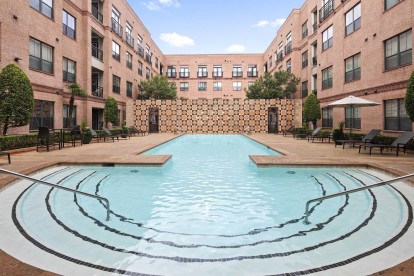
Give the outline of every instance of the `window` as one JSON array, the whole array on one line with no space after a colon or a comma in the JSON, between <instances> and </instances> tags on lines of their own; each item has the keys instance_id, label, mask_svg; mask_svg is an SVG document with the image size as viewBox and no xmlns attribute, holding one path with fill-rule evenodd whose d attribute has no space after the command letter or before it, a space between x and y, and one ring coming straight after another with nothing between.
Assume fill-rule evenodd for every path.
<instances>
[{"instance_id":1,"label":"window","mask_svg":"<svg viewBox=\"0 0 414 276\"><path fill-rule=\"evenodd\" d=\"M72 83L76 82L76 62L73 61L64 57L63 58L63 81L72 82Z\"/></svg>"},{"instance_id":2,"label":"window","mask_svg":"<svg viewBox=\"0 0 414 276\"><path fill-rule=\"evenodd\" d=\"M240 91L242 90L242 86L241 82L233 82L233 91Z\"/></svg>"},{"instance_id":3,"label":"window","mask_svg":"<svg viewBox=\"0 0 414 276\"><path fill-rule=\"evenodd\" d=\"M302 98L306 98L308 95L308 81L304 81L303 83L302 81Z\"/></svg>"},{"instance_id":4,"label":"window","mask_svg":"<svg viewBox=\"0 0 414 276\"><path fill-rule=\"evenodd\" d=\"M412 131L412 123L408 116L407 116L405 108L404 99L395 99L389 100L384 101L385 111L385 130L406 131Z\"/></svg>"},{"instance_id":5,"label":"window","mask_svg":"<svg viewBox=\"0 0 414 276\"><path fill-rule=\"evenodd\" d=\"M120 77L113 75L113 93L120 94L120 81L121 81Z\"/></svg>"},{"instance_id":6,"label":"window","mask_svg":"<svg viewBox=\"0 0 414 276\"><path fill-rule=\"evenodd\" d=\"M158 57L156 57L155 60L155 66L158 70L159 64L158 66L159 62Z\"/></svg>"},{"instance_id":7,"label":"window","mask_svg":"<svg viewBox=\"0 0 414 276\"><path fill-rule=\"evenodd\" d=\"M180 69L180 78L189 78L189 70L188 66L181 66Z\"/></svg>"},{"instance_id":8,"label":"window","mask_svg":"<svg viewBox=\"0 0 414 276\"><path fill-rule=\"evenodd\" d=\"M198 71L197 75L200 79L201 77L203 78L208 77L207 66L198 66Z\"/></svg>"},{"instance_id":9,"label":"window","mask_svg":"<svg viewBox=\"0 0 414 276\"><path fill-rule=\"evenodd\" d=\"M128 22L126 22L126 41L129 46L133 48L134 46L134 40L132 36L132 28Z\"/></svg>"},{"instance_id":10,"label":"window","mask_svg":"<svg viewBox=\"0 0 414 276\"><path fill-rule=\"evenodd\" d=\"M146 68L146 79L149 80L150 78L150 70L147 66Z\"/></svg>"},{"instance_id":11,"label":"window","mask_svg":"<svg viewBox=\"0 0 414 276\"><path fill-rule=\"evenodd\" d=\"M242 67L243 66L236 65L234 66L233 67L233 71L232 76L235 77L241 77L243 76Z\"/></svg>"},{"instance_id":12,"label":"window","mask_svg":"<svg viewBox=\"0 0 414 276\"><path fill-rule=\"evenodd\" d=\"M322 71L322 89L326 89L334 87L333 86L333 68L332 66L323 70Z\"/></svg>"},{"instance_id":13,"label":"window","mask_svg":"<svg viewBox=\"0 0 414 276\"><path fill-rule=\"evenodd\" d=\"M123 30L122 26L120 24L120 14L116 8L114 7L112 7L112 28L115 33L122 38Z\"/></svg>"},{"instance_id":14,"label":"window","mask_svg":"<svg viewBox=\"0 0 414 276\"><path fill-rule=\"evenodd\" d=\"M138 53L141 57L144 57L144 49L142 45L143 45L143 41L142 37L138 35L137 39Z\"/></svg>"},{"instance_id":15,"label":"window","mask_svg":"<svg viewBox=\"0 0 414 276\"><path fill-rule=\"evenodd\" d=\"M410 30L389 39L384 42L385 46L385 70L389 70L403 65L412 64L412 30Z\"/></svg>"},{"instance_id":16,"label":"window","mask_svg":"<svg viewBox=\"0 0 414 276\"><path fill-rule=\"evenodd\" d=\"M345 35L349 35L350 34L361 27L361 3L360 3L357 5L348 12L346 13L345 18L346 22Z\"/></svg>"},{"instance_id":17,"label":"window","mask_svg":"<svg viewBox=\"0 0 414 276\"><path fill-rule=\"evenodd\" d=\"M385 0L384 2L384 6L385 10L386 10L392 7L400 2L402 0Z\"/></svg>"},{"instance_id":18,"label":"window","mask_svg":"<svg viewBox=\"0 0 414 276\"><path fill-rule=\"evenodd\" d=\"M29 38L29 54L30 58L29 63L29 68L37 70L47 73L53 74L53 47L46 44L33 38Z\"/></svg>"},{"instance_id":19,"label":"window","mask_svg":"<svg viewBox=\"0 0 414 276\"><path fill-rule=\"evenodd\" d=\"M34 8L46 16L50 18L53 18L53 0L29 0L30 4L30 6Z\"/></svg>"},{"instance_id":20,"label":"window","mask_svg":"<svg viewBox=\"0 0 414 276\"><path fill-rule=\"evenodd\" d=\"M33 109L30 121L29 129L32 130L38 130L39 125L40 126L44 126L50 128L48 129L53 129L54 127L54 102L48 101L39 100L35 100Z\"/></svg>"},{"instance_id":21,"label":"window","mask_svg":"<svg viewBox=\"0 0 414 276\"><path fill-rule=\"evenodd\" d=\"M132 55L128 52L126 52L126 66L130 69L132 70Z\"/></svg>"},{"instance_id":22,"label":"window","mask_svg":"<svg viewBox=\"0 0 414 276\"><path fill-rule=\"evenodd\" d=\"M326 29L322 34L323 39L322 50L325 50L333 46L333 27L332 25Z\"/></svg>"},{"instance_id":23,"label":"window","mask_svg":"<svg viewBox=\"0 0 414 276\"><path fill-rule=\"evenodd\" d=\"M69 105L63 105L63 128L68 128L70 127L69 120ZM73 106L72 114L71 119L72 123L71 126L75 126L76 124L76 106Z\"/></svg>"},{"instance_id":24,"label":"window","mask_svg":"<svg viewBox=\"0 0 414 276\"><path fill-rule=\"evenodd\" d=\"M113 58L119 61L120 61L120 45L118 44L114 41L112 41L112 54Z\"/></svg>"},{"instance_id":25,"label":"window","mask_svg":"<svg viewBox=\"0 0 414 276\"><path fill-rule=\"evenodd\" d=\"M213 91L222 91L222 82L214 82L213 85Z\"/></svg>"},{"instance_id":26,"label":"window","mask_svg":"<svg viewBox=\"0 0 414 276\"><path fill-rule=\"evenodd\" d=\"M127 81L126 82L126 96L132 98L132 83Z\"/></svg>"},{"instance_id":27,"label":"window","mask_svg":"<svg viewBox=\"0 0 414 276\"><path fill-rule=\"evenodd\" d=\"M145 60L149 63L151 63L151 57L150 50L150 46L146 44L145 53Z\"/></svg>"},{"instance_id":28,"label":"window","mask_svg":"<svg viewBox=\"0 0 414 276\"><path fill-rule=\"evenodd\" d=\"M71 15L64 10L63 11L62 23L63 33L66 35L71 38L75 39L76 37L76 19Z\"/></svg>"},{"instance_id":29,"label":"window","mask_svg":"<svg viewBox=\"0 0 414 276\"><path fill-rule=\"evenodd\" d=\"M174 66L168 66L167 69L167 78L176 78L176 67Z\"/></svg>"},{"instance_id":30,"label":"window","mask_svg":"<svg viewBox=\"0 0 414 276\"><path fill-rule=\"evenodd\" d=\"M180 91L187 91L189 90L189 86L188 82L180 82Z\"/></svg>"},{"instance_id":31,"label":"window","mask_svg":"<svg viewBox=\"0 0 414 276\"><path fill-rule=\"evenodd\" d=\"M258 75L257 65L248 65L248 69L247 76L250 77L257 77Z\"/></svg>"},{"instance_id":32,"label":"window","mask_svg":"<svg viewBox=\"0 0 414 276\"><path fill-rule=\"evenodd\" d=\"M308 51L304 51L306 52L302 53L302 69L307 67L308 65Z\"/></svg>"},{"instance_id":33,"label":"window","mask_svg":"<svg viewBox=\"0 0 414 276\"><path fill-rule=\"evenodd\" d=\"M305 39L308 35L308 28L307 24L308 26L308 21L306 21L302 26L302 39Z\"/></svg>"},{"instance_id":34,"label":"window","mask_svg":"<svg viewBox=\"0 0 414 276\"><path fill-rule=\"evenodd\" d=\"M292 50L292 37L291 33L288 33L287 37L286 38L286 54L290 53Z\"/></svg>"},{"instance_id":35,"label":"window","mask_svg":"<svg viewBox=\"0 0 414 276\"><path fill-rule=\"evenodd\" d=\"M360 108L352 108L349 107L345 108L345 128L360 129L361 129L361 125ZM353 117L352 114L352 109L353 111Z\"/></svg>"},{"instance_id":36,"label":"window","mask_svg":"<svg viewBox=\"0 0 414 276\"><path fill-rule=\"evenodd\" d=\"M286 61L286 65L287 69L285 70L290 73L291 73L292 69L290 68L292 67L291 63L291 59L290 59Z\"/></svg>"},{"instance_id":37,"label":"window","mask_svg":"<svg viewBox=\"0 0 414 276\"><path fill-rule=\"evenodd\" d=\"M272 61L272 56L270 56L269 59L268 63L270 68L273 66ZM277 63L278 62L275 62L275 66Z\"/></svg>"},{"instance_id":38,"label":"window","mask_svg":"<svg viewBox=\"0 0 414 276\"><path fill-rule=\"evenodd\" d=\"M213 66L213 77L223 77L222 66Z\"/></svg>"},{"instance_id":39,"label":"window","mask_svg":"<svg viewBox=\"0 0 414 276\"><path fill-rule=\"evenodd\" d=\"M323 7L319 10L319 17L320 22L321 22L327 18L333 11L333 0L322 0Z\"/></svg>"},{"instance_id":40,"label":"window","mask_svg":"<svg viewBox=\"0 0 414 276\"><path fill-rule=\"evenodd\" d=\"M351 81L360 79L361 75L360 60L360 53L358 54L353 56L345 60L345 82L349 82Z\"/></svg>"},{"instance_id":41,"label":"window","mask_svg":"<svg viewBox=\"0 0 414 276\"><path fill-rule=\"evenodd\" d=\"M141 77L143 73L143 66L142 62L138 61L138 73Z\"/></svg>"},{"instance_id":42,"label":"window","mask_svg":"<svg viewBox=\"0 0 414 276\"><path fill-rule=\"evenodd\" d=\"M280 43L278 46L277 56L277 60L278 62L282 60L283 58L283 43Z\"/></svg>"},{"instance_id":43,"label":"window","mask_svg":"<svg viewBox=\"0 0 414 276\"><path fill-rule=\"evenodd\" d=\"M323 108L322 111L322 127L331 128L333 127L333 109L331 108Z\"/></svg>"},{"instance_id":44,"label":"window","mask_svg":"<svg viewBox=\"0 0 414 276\"><path fill-rule=\"evenodd\" d=\"M198 85L198 91L206 91L207 89L207 82L199 82Z\"/></svg>"}]
</instances>

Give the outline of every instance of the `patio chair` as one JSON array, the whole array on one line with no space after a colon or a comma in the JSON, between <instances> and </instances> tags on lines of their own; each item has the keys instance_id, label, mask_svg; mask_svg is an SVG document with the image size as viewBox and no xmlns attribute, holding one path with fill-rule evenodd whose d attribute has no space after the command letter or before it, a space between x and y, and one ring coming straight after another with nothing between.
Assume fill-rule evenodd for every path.
<instances>
[{"instance_id":1,"label":"patio chair","mask_svg":"<svg viewBox=\"0 0 414 276\"><path fill-rule=\"evenodd\" d=\"M48 127L38 127L37 145L36 150L37 151L40 149L38 148L45 147L49 152L49 147L51 146L55 147L56 143L59 147L60 150L60 145L59 141L57 141L56 137L53 132L51 133Z\"/></svg>"},{"instance_id":2,"label":"patio chair","mask_svg":"<svg viewBox=\"0 0 414 276\"><path fill-rule=\"evenodd\" d=\"M8 163L11 164L10 152L9 154L9 152L1 151L0 150L0 155L7 155L8 157Z\"/></svg>"},{"instance_id":3,"label":"patio chair","mask_svg":"<svg viewBox=\"0 0 414 276\"><path fill-rule=\"evenodd\" d=\"M95 138L97 139L98 143L99 143L102 136L103 135L98 134L94 129L90 128L89 130L92 135L92 139Z\"/></svg>"},{"instance_id":4,"label":"patio chair","mask_svg":"<svg viewBox=\"0 0 414 276\"><path fill-rule=\"evenodd\" d=\"M81 126L77 125L73 127L72 128L70 132L68 136L68 134L65 135L64 133L63 143L63 147L65 143L70 143L74 148L76 145L77 140L82 146L81 132L80 127Z\"/></svg>"},{"instance_id":5,"label":"patio chair","mask_svg":"<svg viewBox=\"0 0 414 276\"><path fill-rule=\"evenodd\" d=\"M315 140L319 140L319 141L323 142L327 139L329 144L332 136L332 134L331 132L323 131L324 132L320 131L313 135L312 134L307 137L308 141L308 143L311 139L313 143Z\"/></svg>"},{"instance_id":6,"label":"patio chair","mask_svg":"<svg viewBox=\"0 0 414 276\"><path fill-rule=\"evenodd\" d=\"M345 144L352 144L353 147L355 147L355 144L363 144L372 143L376 137L382 131L379 129L372 129L369 133L364 136L361 140L354 140L350 139L346 140L336 140L335 142L335 146L336 148L337 144L341 143L343 147L343 149L345 148Z\"/></svg>"},{"instance_id":7,"label":"patio chair","mask_svg":"<svg viewBox=\"0 0 414 276\"><path fill-rule=\"evenodd\" d=\"M369 153L371 156L372 149L375 148L379 148L382 155L384 149L391 149L396 148L396 153L397 157L399 154L399 150L402 148L405 154L407 144L414 136L414 132L406 131L401 134L391 145L375 144L370 144L370 143L362 145L359 146L359 153L361 152L361 148L364 148L364 150L368 148L369 148Z\"/></svg>"},{"instance_id":8,"label":"patio chair","mask_svg":"<svg viewBox=\"0 0 414 276\"><path fill-rule=\"evenodd\" d=\"M291 125L288 129L282 130L282 132L283 136L287 136L288 133L292 134L293 136L295 127L294 124L292 127Z\"/></svg>"},{"instance_id":9,"label":"patio chair","mask_svg":"<svg viewBox=\"0 0 414 276\"><path fill-rule=\"evenodd\" d=\"M138 129L134 126L130 126L129 128L128 126L128 129L131 135L132 134L139 134L137 135L143 134L141 135L145 136L146 132L142 131L143 130Z\"/></svg>"},{"instance_id":10,"label":"patio chair","mask_svg":"<svg viewBox=\"0 0 414 276\"><path fill-rule=\"evenodd\" d=\"M317 135L318 133L321 129L321 127L317 127L317 128L313 130L310 134L308 133L296 133L294 137L294 138L298 139L299 138L308 138L308 142L309 141L309 137L311 137Z\"/></svg>"},{"instance_id":11,"label":"patio chair","mask_svg":"<svg viewBox=\"0 0 414 276\"><path fill-rule=\"evenodd\" d=\"M113 134L105 127L100 128L104 131L104 142L105 142L107 138L111 138L113 141L114 143L115 137L119 142L119 138L118 135L114 134Z\"/></svg>"}]
</instances>

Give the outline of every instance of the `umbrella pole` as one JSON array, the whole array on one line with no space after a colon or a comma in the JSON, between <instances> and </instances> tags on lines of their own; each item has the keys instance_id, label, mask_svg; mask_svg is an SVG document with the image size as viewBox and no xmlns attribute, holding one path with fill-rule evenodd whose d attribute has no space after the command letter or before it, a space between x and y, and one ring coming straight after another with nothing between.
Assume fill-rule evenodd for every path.
<instances>
[{"instance_id":1,"label":"umbrella pole","mask_svg":"<svg viewBox=\"0 0 414 276\"><path fill-rule=\"evenodd\" d=\"M352 140L352 134L353 120L354 116L353 105L351 105L351 114L350 129L349 140Z\"/></svg>"}]
</instances>

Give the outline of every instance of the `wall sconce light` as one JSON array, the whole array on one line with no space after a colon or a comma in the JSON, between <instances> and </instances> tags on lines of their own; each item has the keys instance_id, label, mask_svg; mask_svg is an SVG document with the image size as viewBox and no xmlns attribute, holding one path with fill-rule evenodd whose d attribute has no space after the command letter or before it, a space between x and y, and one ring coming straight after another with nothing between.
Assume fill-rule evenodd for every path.
<instances>
[{"instance_id":1,"label":"wall sconce light","mask_svg":"<svg viewBox=\"0 0 414 276\"><path fill-rule=\"evenodd\" d=\"M16 58L15 56L14 61L18 63L21 59L22 60L21 58L17 57Z\"/></svg>"},{"instance_id":2,"label":"wall sconce light","mask_svg":"<svg viewBox=\"0 0 414 276\"><path fill-rule=\"evenodd\" d=\"M369 41L368 40L368 38L365 38L365 42Z\"/></svg>"},{"instance_id":3,"label":"wall sconce light","mask_svg":"<svg viewBox=\"0 0 414 276\"><path fill-rule=\"evenodd\" d=\"M17 20L19 18L15 15L13 15L13 19Z\"/></svg>"},{"instance_id":4,"label":"wall sconce light","mask_svg":"<svg viewBox=\"0 0 414 276\"><path fill-rule=\"evenodd\" d=\"M374 32L373 37L376 37L376 33L375 34Z\"/></svg>"}]
</instances>

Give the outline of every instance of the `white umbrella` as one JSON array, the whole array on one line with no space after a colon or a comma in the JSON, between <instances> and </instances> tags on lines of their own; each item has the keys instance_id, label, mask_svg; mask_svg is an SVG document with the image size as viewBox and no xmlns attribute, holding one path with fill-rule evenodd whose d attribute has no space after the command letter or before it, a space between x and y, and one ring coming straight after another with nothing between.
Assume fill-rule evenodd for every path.
<instances>
[{"instance_id":1,"label":"white umbrella","mask_svg":"<svg viewBox=\"0 0 414 276\"><path fill-rule=\"evenodd\" d=\"M360 107L373 106L380 105L379 103L368 100L361 98L353 96L349 96L347 97L333 102L329 104L328 105L328 106L333 107L347 107L351 108L351 113L350 132L350 136L352 132L353 117L354 115L354 107ZM348 138L351 139L351 138L352 137Z\"/></svg>"}]
</instances>

